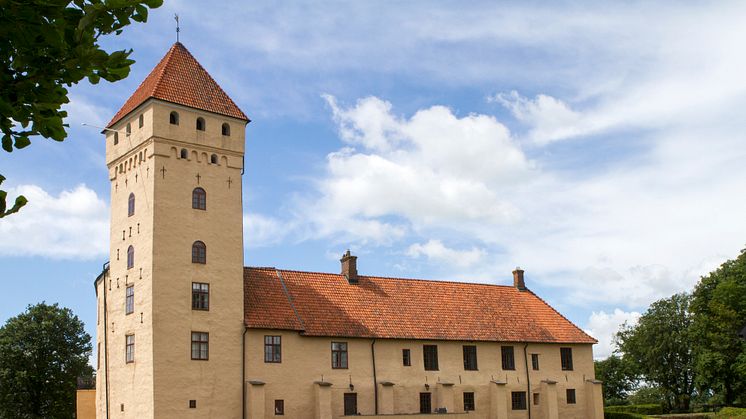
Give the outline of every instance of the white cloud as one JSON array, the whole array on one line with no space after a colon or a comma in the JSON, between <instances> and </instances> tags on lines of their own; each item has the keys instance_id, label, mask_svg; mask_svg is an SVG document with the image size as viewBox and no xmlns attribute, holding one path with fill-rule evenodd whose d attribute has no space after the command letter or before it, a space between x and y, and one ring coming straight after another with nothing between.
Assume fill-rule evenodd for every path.
<instances>
[{"instance_id":1,"label":"white cloud","mask_svg":"<svg viewBox=\"0 0 746 419\"><path fill-rule=\"evenodd\" d=\"M351 237L380 243L398 239L413 229L437 226L451 226L455 223L507 223L520 217L519 211L509 203L508 192L515 182L521 182L530 176L532 165L511 139L508 130L491 116L471 115L459 118L448 108L436 106L421 110L408 119L392 115L390 103L374 97L362 99L352 108L342 110L331 96L326 96L343 139L352 145L327 155L327 175L316 184L320 195L309 205L306 213L317 226L320 233L326 236L341 232Z\"/></svg>"},{"instance_id":2,"label":"white cloud","mask_svg":"<svg viewBox=\"0 0 746 419\"><path fill-rule=\"evenodd\" d=\"M107 205L95 192L84 185L80 185L71 190L64 190L55 197L36 185L23 185L9 190L9 196L23 195L29 200L28 204L18 213L0 220L0 256L39 256L57 259L91 259L104 256L108 253L109 233L109 210Z\"/></svg>"},{"instance_id":3,"label":"white cloud","mask_svg":"<svg viewBox=\"0 0 746 419\"><path fill-rule=\"evenodd\" d=\"M553 97L542 94L538 95L532 100L519 95L515 90L507 94L502 93L489 97L487 101L499 103L508 108L516 119L527 124L531 127L529 136L535 143L544 144L576 135L580 132L576 126L580 121L580 114L569 108L567 104Z\"/></svg>"},{"instance_id":4,"label":"white cloud","mask_svg":"<svg viewBox=\"0 0 746 419\"><path fill-rule=\"evenodd\" d=\"M474 265L481 261L486 255L485 249L474 247L467 250L458 250L446 247L440 240L432 239L424 243L416 243L409 246L406 252L407 255L414 258L424 256L436 263L443 263L450 267L466 268Z\"/></svg>"},{"instance_id":5,"label":"white cloud","mask_svg":"<svg viewBox=\"0 0 746 419\"><path fill-rule=\"evenodd\" d=\"M627 312L617 308L613 312L609 313L604 311L596 312L592 312L587 323L586 333L596 338L599 342L594 348L594 358L599 359L604 359L611 355L615 349L614 338L619 329L625 322L630 326L635 325L640 318L641 314L635 311Z\"/></svg>"},{"instance_id":6,"label":"white cloud","mask_svg":"<svg viewBox=\"0 0 746 419\"><path fill-rule=\"evenodd\" d=\"M278 244L293 230L293 224L273 217L257 213L251 213L243 215L244 239L244 245L248 248L258 248Z\"/></svg>"}]
</instances>

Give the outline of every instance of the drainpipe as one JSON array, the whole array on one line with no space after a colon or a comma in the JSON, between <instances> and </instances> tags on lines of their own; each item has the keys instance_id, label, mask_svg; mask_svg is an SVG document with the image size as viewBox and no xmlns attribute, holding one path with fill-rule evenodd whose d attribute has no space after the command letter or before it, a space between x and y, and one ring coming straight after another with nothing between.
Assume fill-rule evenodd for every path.
<instances>
[{"instance_id":1,"label":"drainpipe","mask_svg":"<svg viewBox=\"0 0 746 419\"><path fill-rule=\"evenodd\" d=\"M378 400L378 393L377 382L376 371L375 350L375 346L376 340L375 337L372 341L371 345L372 363L373 371L374 393L374 397L375 415L378 415L379 411Z\"/></svg>"},{"instance_id":2,"label":"drainpipe","mask_svg":"<svg viewBox=\"0 0 746 419\"><path fill-rule=\"evenodd\" d=\"M246 394L245 389L246 391L245 380L245 344L246 334L249 328L244 325L244 330L242 338L242 419L246 419Z\"/></svg>"},{"instance_id":3,"label":"drainpipe","mask_svg":"<svg viewBox=\"0 0 746 419\"><path fill-rule=\"evenodd\" d=\"M527 349L528 343L525 343L523 348L525 365L526 374L527 388L527 403L528 415L529 419L531 419L531 407L532 403L531 396L532 396L531 389L530 378L528 366Z\"/></svg>"}]
</instances>

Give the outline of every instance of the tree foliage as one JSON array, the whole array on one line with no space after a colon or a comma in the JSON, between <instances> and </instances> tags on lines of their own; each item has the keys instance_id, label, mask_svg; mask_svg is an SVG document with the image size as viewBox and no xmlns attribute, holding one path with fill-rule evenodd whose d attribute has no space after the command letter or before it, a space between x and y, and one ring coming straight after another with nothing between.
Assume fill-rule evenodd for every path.
<instances>
[{"instance_id":1,"label":"tree foliage","mask_svg":"<svg viewBox=\"0 0 746 419\"><path fill-rule=\"evenodd\" d=\"M0 58L2 65L0 72L0 125L2 149L8 152L28 146L35 135L62 142L66 136L64 119L68 114L60 108L69 101L67 88L85 78L95 84L102 79L112 82L126 77L134 61L128 58L132 50L123 50L107 53L98 43L101 35L118 34L131 22L146 22L149 8L159 7L163 0L0 0ZM17 211L27 202L24 197L18 197L11 208L7 209L7 193L0 190L0 218Z\"/></svg>"},{"instance_id":2,"label":"tree foliage","mask_svg":"<svg viewBox=\"0 0 746 419\"><path fill-rule=\"evenodd\" d=\"M87 361L91 353L91 338L84 330L83 323L68 308L60 308L57 304L51 305L41 303L33 306L29 306L25 312L8 320L0 330L0 418L36 419L41 418L71 418L74 413L74 402L77 378L92 373Z\"/></svg>"},{"instance_id":3,"label":"tree foliage","mask_svg":"<svg viewBox=\"0 0 746 419\"><path fill-rule=\"evenodd\" d=\"M596 378L602 381L604 398L607 404L619 404L624 403L627 398L637 387L637 378L632 365L625 359L616 355L613 355L601 361L594 361L595 373Z\"/></svg>"},{"instance_id":4,"label":"tree foliage","mask_svg":"<svg viewBox=\"0 0 746 419\"><path fill-rule=\"evenodd\" d=\"M690 295L682 293L654 302L635 326L623 328L617 335L619 347L625 359L631 362L642 379L657 386L664 394L669 408L681 411L687 411L694 391L694 362L691 345L691 326L692 320L689 311Z\"/></svg>"},{"instance_id":5,"label":"tree foliage","mask_svg":"<svg viewBox=\"0 0 746 419\"><path fill-rule=\"evenodd\" d=\"M736 259L725 262L720 268L701 278L692 295L691 309L693 314L693 325L694 349L698 384L702 389L711 390L720 395L725 404L746 403L746 342L737 335L746 323L746 248Z\"/></svg>"}]
</instances>

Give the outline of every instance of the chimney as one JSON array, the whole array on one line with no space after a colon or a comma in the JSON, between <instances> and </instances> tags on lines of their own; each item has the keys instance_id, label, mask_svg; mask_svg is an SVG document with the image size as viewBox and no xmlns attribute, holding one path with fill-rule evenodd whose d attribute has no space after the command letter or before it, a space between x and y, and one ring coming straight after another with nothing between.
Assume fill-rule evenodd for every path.
<instances>
[{"instance_id":1,"label":"chimney","mask_svg":"<svg viewBox=\"0 0 746 419\"><path fill-rule=\"evenodd\" d=\"M341 264L341 273L343 274L350 284L358 284L358 276L357 272L356 263L357 257L351 255L350 250L347 250L340 260Z\"/></svg>"},{"instance_id":2,"label":"chimney","mask_svg":"<svg viewBox=\"0 0 746 419\"><path fill-rule=\"evenodd\" d=\"M517 289L521 291L525 291L527 289L525 285L524 278L524 270L520 269L520 267L516 267L516 269L511 273L513 273L514 285Z\"/></svg>"}]
</instances>

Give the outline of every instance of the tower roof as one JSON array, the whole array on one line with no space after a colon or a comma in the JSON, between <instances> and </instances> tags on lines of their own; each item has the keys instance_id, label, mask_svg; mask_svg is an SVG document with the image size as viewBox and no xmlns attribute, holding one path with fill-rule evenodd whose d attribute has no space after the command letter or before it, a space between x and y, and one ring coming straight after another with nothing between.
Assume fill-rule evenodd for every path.
<instances>
[{"instance_id":1,"label":"tower roof","mask_svg":"<svg viewBox=\"0 0 746 419\"><path fill-rule=\"evenodd\" d=\"M144 80L107 125L112 126L144 102L150 98L154 98L202 110L232 117L249 122L247 117L184 46L181 42L176 42L167 53Z\"/></svg>"}]
</instances>

